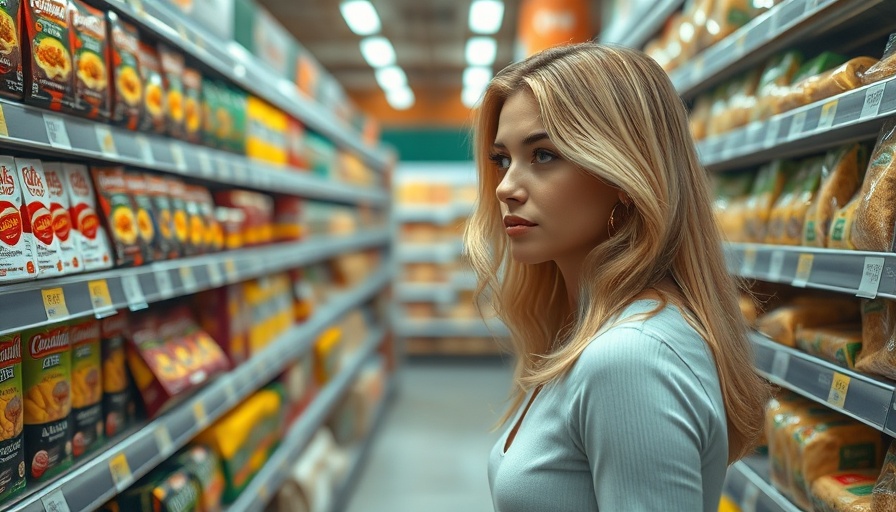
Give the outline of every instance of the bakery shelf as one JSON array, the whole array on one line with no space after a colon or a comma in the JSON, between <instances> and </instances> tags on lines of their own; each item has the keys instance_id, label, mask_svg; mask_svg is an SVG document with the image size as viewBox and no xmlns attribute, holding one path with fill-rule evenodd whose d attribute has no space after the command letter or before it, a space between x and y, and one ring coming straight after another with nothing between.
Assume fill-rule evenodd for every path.
<instances>
[{"instance_id":1,"label":"bakery shelf","mask_svg":"<svg viewBox=\"0 0 896 512\"><path fill-rule=\"evenodd\" d=\"M145 266L79 274L0 286L0 334L85 316L106 316L118 309L143 309L150 303L246 280L252 278L294 268L340 254L389 244L391 234L386 230L377 230L348 236L320 236L297 242L284 243L153 263ZM68 314L57 311L48 312L44 301L45 291L60 289ZM102 299L93 300L104 294L95 292L97 284L108 289L109 304Z\"/></svg>"},{"instance_id":2,"label":"bakery shelf","mask_svg":"<svg viewBox=\"0 0 896 512\"><path fill-rule=\"evenodd\" d=\"M371 332L357 353L348 364L343 367L332 381L326 384L313 401L285 434L279 446L252 481L243 491L237 500L227 508L227 512L262 512L275 491L279 489L288 475L290 466L296 462L314 434L326 420L348 391L367 361L380 348L385 336L385 330L381 328Z\"/></svg>"},{"instance_id":3,"label":"bakery shelf","mask_svg":"<svg viewBox=\"0 0 896 512\"><path fill-rule=\"evenodd\" d=\"M893 7L883 0L786 0L751 21L718 43L706 49L669 74L673 83L683 97L688 98L738 73L762 64L776 53L815 38L819 38L850 27L860 28L863 38L878 33L883 37L893 29L885 22L894 12ZM833 44L828 37L827 44Z\"/></svg>"},{"instance_id":4,"label":"bakery shelf","mask_svg":"<svg viewBox=\"0 0 896 512\"><path fill-rule=\"evenodd\" d=\"M447 284L425 283L427 284L411 283L401 283L396 288L396 296L399 302L431 302L443 304L452 304L456 302L457 298L457 294L454 288Z\"/></svg>"},{"instance_id":5,"label":"bakery shelf","mask_svg":"<svg viewBox=\"0 0 896 512\"><path fill-rule=\"evenodd\" d=\"M0 100L0 112L8 135L0 137L0 144L5 148L40 154L42 158L82 159L156 170L211 182L331 201L385 205L389 200L388 191L362 187L314 176L303 170L269 163L226 152L165 137L133 131L69 115L48 111L24 104Z\"/></svg>"},{"instance_id":6,"label":"bakery shelf","mask_svg":"<svg viewBox=\"0 0 896 512\"><path fill-rule=\"evenodd\" d=\"M877 296L896 299L896 253L863 252L794 246L781 246L761 244L728 243L724 249L729 272L743 277L839 292L870 298Z\"/></svg>"},{"instance_id":7,"label":"bakery shelf","mask_svg":"<svg viewBox=\"0 0 896 512\"><path fill-rule=\"evenodd\" d=\"M150 33L160 40L177 47L193 58L241 87L266 100L340 146L354 151L375 168L382 171L388 166L393 157L382 150L365 145L358 134L348 125L337 120L335 116L325 108L302 95L294 83L279 76L238 44L223 40L202 28L163 2L135 0L97 0L97 4L107 9L113 8L136 22L142 30Z\"/></svg>"},{"instance_id":8,"label":"bakery shelf","mask_svg":"<svg viewBox=\"0 0 896 512\"><path fill-rule=\"evenodd\" d=\"M509 336L509 331L500 321L492 320L485 322L480 319L440 319L416 320L396 319L395 324L396 335L402 337L504 337Z\"/></svg>"},{"instance_id":9,"label":"bakery shelf","mask_svg":"<svg viewBox=\"0 0 896 512\"><path fill-rule=\"evenodd\" d=\"M438 224L443 226L466 218L471 214L474 206L466 203L453 203L448 205L427 207L423 206L401 206L394 211L394 217L396 221L401 223L418 222Z\"/></svg>"},{"instance_id":10,"label":"bakery shelf","mask_svg":"<svg viewBox=\"0 0 896 512\"><path fill-rule=\"evenodd\" d=\"M768 475L768 457L755 455L743 459L735 463L729 468L724 485L724 492L740 505L741 509L759 512L801 512L801 509L792 503L785 497L770 483Z\"/></svg>"},{"instance_id":11,"label":"bakery shelf","mask_svg":"<svg viewBox=\"0 0 896 512\"><path fill-rule=\"evenodd\" d=\"M891 435L896 435L896 413L889 414L891 406L896 406L894 402L894 384L873 378L777 343L758 333L753 333L751 337L756 369L770 381Z\"/></svg>"},{"instance_id":12,"label":"bakery shelf","mask_svg":"<svg viewBox=\"0 0 896 512\"><path fill-rule=\"evenodd\" d=\"M362 304L388 284L390 279L388 272L380 272L350 291L336 295L329 301L318 308L306 323L293 327L271 345L234 370L218 377L207 386L158 418L130 431L119 437L119 441L46 485L27 494L22 499L0 508L11 511L40 512L47 510L95 510L169 457L203 429L239 404L247 397L276 376L293 360L306 354L311 350L316 337L351 309ZM340 374L335 384L344 387L353 379L348 371L356 371L362 361L361 357L345 374ZM343 394L329 388L321 394L321 400L329 400L326 410ZM119 474L118 480L113 479L112 466L121 467L121 455L125 456L127 471ZM312 405L309 415L324 408L320 405ZM383 331L374 333L377 345L382 338ZM369 342L365 349L369 353L373 348ZM313 417L307 423L321 420Z\"/></svg>"},{"instance_id":13,"label":"bakery shelf","mask_svg":"<svg viewBox=\"0 0 896 512\"><path fill-rule=\"evenodd\" d=\"M684 4L684 0L661 0L659 1L646 1L638 2L638 12L627 16L622 16L623 21L614 24L608 27L601 33L599 38L602 43L612 43L639 49L643 47L649 39L659 31L668 18L672 14ZM617 5L623 5L627 2L616 2Z\"/></svg>"},{"instance_id":14,"label":"bakery shelf","mask_svg":"<svg viewBox=\"0 0 896 512\"><path fill-rule=\"evenodd\" d=\"M417 263L421 262L440 263L448 264L457 261L463 253L464 248L462 242L459 240L454 242L420 243L411 243L399 245L397 252L397 260L402 263Z\"/></svg>"}]
</instances>

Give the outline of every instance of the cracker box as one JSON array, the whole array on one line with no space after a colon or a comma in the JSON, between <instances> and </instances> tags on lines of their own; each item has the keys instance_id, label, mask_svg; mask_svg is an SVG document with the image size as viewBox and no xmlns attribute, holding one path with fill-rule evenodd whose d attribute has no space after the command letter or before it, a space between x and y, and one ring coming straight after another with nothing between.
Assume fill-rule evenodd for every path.
<instances>
[{"instance_id":1,"label":"cracker box","mask_svg":"<svg viewBox=\"0 0 896 512\"><path fill-rule=\"evenodd\" d=\"M23 59L26 63L24 101L29 103L53 110L71 109L74 105L72 86L72 63L67 10L68 4L67 0L30 0L21 5L24 12L24 25L21 36L27 41L23 46Z\"/></svg>"},{"instance_id":2,"label":"cracker box","mask_svg":"<svg viewBox=\"0 0 896 512\"><path fill-rule=\"evenodd\" d=\"M142 264L145 252L137 221L136 209L128 189L123 169L119 167L92 167L91 170L105 224L114 247L115 263L119 266L133 266Z\"/></svg>"},{"instance_id":3,"label":"cracker box","mask_svg":"<svg viewBox=\"0 0 896 512\"><path fill-rule=\"evenodd\" d=\"M72 449L74 457L77 458L97 448L103 441L103 422L101 361L100 322L93 318L73 322L70 326L70 340L72 348L72 380L71 389L72 411Z\"/></svg>"},{"instance_id":4,"label":"cracker box","mask_svg":"<svg viewBox=\"0 0 896 512\"><path fill-rule=\"evenodd\" d=\"M172 222L176 241L179 253L182 257L193 253L191 246L190 222L186 204L186 185L181 181L175 178L168 177L164 178L169 193L169 197L172 213Z\"/></svg>"},{"instance_id":5,"label":"cracker box","mask_svg":"<svg viewBox=\"0 0 896 512\"><path fill-rule=\"evenodd\" d=\"M124 21L113 11L108 11L107 20L110 36L108 48L110 67L111 117L112 122L136 131L140 121L142 110L144 93L138 57L139 45L139 35L136 28L131 24Z\"/></svg>"},{"instance_id":6,"label":"cracker box","mask_svg":"<svg viewBox=\"0 0 896 512\"><path fill-rule=\"evenodd\" d=\"M75 113L91 119L108 120L110 105L107 40L107 26L105 14L100 10L90 6L79 0L69 0L70 42L73 58L73 90Z\"/></svg>"},{"instance_id":7,"label":"cracker box","mask_svg":"<svg viewBox=\"0 0 896 512\"><path fill-rule=\"evenodd\" d=\"M23 432L22 364L21 351L21 337L18 333L0 336L0 503L22 491L25 486L25 474Z\"/></svg>"},{"instance_id":8,"label":"cracker box","mask_svg":"<svg viewBox=\"0 0 896 512\"><path fill-rule=\"evenodd\" d=\"M101 320L101 344L103 395L103 414L106 436L111 438L126 429L135 420L135 402L130 390L130 383L125 354L125 333L127 328L128 316L124 313L119 313Z\"/></svg>"},{"instance_id":9,"label":"cracker box","mask_svg":"<svg viewBox=\"0 0 896 512\"><path fill-rule=\"evenodd\" d=\"M33 235L25 233L24 222L22 216L24 201L21 182L13 157L0 157L0 282L10 282L37 278L37 270Z\"/></svg>"},{"instance_id":10,"label":"cracker box","mask_svg":"<svg viewBox=\"0 0 896 512\"><path fill-rule=\"evenodd\" d=\"M144 86L144 106L140 123L140 130L162 134L166 133L166 90L160 61L157 49L152 45L141 39L138 50L139 65Z\"/></svg>"},{"instance_id":11,"label":"cracker box","mask_svg":"<svg viewBox=\"0 0 896 512\"><path fill-rule=\"evenodd\" d=\"M50 200L50 208L54 231L62 252L62 260L65 273L82 272L84 268L71 215L70 193L67 189L69 185L64 172L62 164L57 162L45 162L43 166L46 177Z\"/></svg>"},{"instance_id":12,"label":"cracker box","mask_svg":"<svg viewBox=\"0 0 896 512\"><path fill-rule=\"evenodd\" d=\"M43 170L42 164L39 160L16 158L15 162L21 179L24 202L23 215L24 236L33 238L35 250L35 259L39 278L58 276L64 274L63 259L63 253L58 239L55 235L53 217L50 208L51 198L46 176Z\"/></svg>"},{"instance_id":13,"label":"cracker box","mask_svg":"<svg viewBox=\"0 0 896 512\"><path fill-rule=\"evenodd\" d=\"M22 29L20 12L21 6L20 0L8 0L0 4L0 95L15 100L22 100L24 90L24 79L21 40Z\"/></svg>"},{"instance_id":14,"label":"cracker box","mask_svg":"<svg viewBox=\"0 0 896 512\"><path fill-rule=\"evenodd\" d=\"M167 91L166 99L167 131L170 136L180 139L186 139L186 132L185 119L186 115L184 78L185 66L184 56L176 50L161 44L158 48L163 76L165 81L165 87Z\"/></svg>"},{"instance_id":15,"label":"cracker box","mask_svg":"<svg viewBox=\"0 0 896 512\"><path fill-rule=\"evenodd\" d=\"M144 173L143 177L145 181L158 229L157 238L157 255L155 259L173 259L179 257L181 252L178 239L175 233L174 218L174 211L167 182L163 177L149 173Z\"/></svg>"},{"instance_id":16,"label":"cracker box","mask_svg":"<svg viewBox=\"0 0 896 512\"><path fill-rule=\"evenodd\" d=\"M202 113L201 109L202 89L202 76L198 70L190 67L185 67L182 75L184 92L184 125L185 139L190 142L195 143L201 142L202 136Z\"/></svg>"},{"instance_id":17,"label":"cracker box","mask_svg":"<svg viewBox=\"0 0 896 512\"><path fill-rule=\"evenodd\" d=\"M125 180L127 191L131 197L135 212L136 222L142 247L144 251L144 261L152 261L161 256L160 251L160 231L146 181L142 173L131 171L125 171Z\"/></svg>"},{"instance_id":18,"label":"cracker box","mask_svg":"<svg viewBox=\"0 0 896 512\"><path fill-rule=\"evenodd\" d=\"M113 264L113 258L107 232L101 221L98 211L98 205L90 173L85 165L65 163L63 169L67 185L66 189L69 195L69 205L70 216L73 226L72 234L80 253L84 269L90 271L110 268Z\"/></svg>"}]
</instances>

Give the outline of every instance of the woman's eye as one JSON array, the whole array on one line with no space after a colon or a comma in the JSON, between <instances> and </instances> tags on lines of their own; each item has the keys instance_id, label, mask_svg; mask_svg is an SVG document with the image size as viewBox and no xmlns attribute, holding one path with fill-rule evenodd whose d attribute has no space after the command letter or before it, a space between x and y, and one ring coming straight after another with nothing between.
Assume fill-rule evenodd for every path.
<instances>
[{"instance_id":1,"label":"woman's eye","mask_svg":"<svg viewBox=\"0 0 896 512\"><path fill-rule=\"evenodd\" d=\"M555 155L545 150L539 149L534 151L534 162L541 164L548 163L552 161L556 158Z\"/></svg>"},{"instance_id":2,"label":"woman's eye","mask_svg":"<svg viewBox=\"0 0 896 512\"><path fill-rule=\"evenodd\" d=\"M504 155L497 154L493 154L488 157L495 165L499 170L507 170L509 167L511 162L509 157Z\"/></svg>"}]
</instances>

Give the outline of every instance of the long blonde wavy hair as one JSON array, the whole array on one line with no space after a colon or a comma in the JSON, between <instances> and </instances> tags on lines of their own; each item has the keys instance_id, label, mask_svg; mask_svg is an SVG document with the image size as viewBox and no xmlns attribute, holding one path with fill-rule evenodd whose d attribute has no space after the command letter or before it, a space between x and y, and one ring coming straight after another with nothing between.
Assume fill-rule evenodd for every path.
<instances>
[{"instance_id":1,"label":"long blonde wavy hair","mask_svg":"<svg viewBox=\"0 0 896 512\"><path fill-rule=\"evenodd\" d=\"M686 110L665 72L645 54L630 49L586 43L549 49L504 69L489 84L475 118L473 148L479 176L479 200L465 230L465 247L478 279L477 298L490 304L510 330L512 349L516 356L515 383L510 406L502 420L504 424L521 404L528 390L555 380L569 370L597 332L641 294L671 276L679 289L678 293L660 295L679 306L691 326L704 338L714 355L727 415L730 464L750 451L760 431L769 386L753 369L752 351L747 338L748 329L738 305L738 282L726 271L720 234L713 215L709 179L699 162L688 126ZM632 201L632 208L617 233L591 251L583 266L576 310L571 310L564 282L556 263L522 264L511 259L495 192L501 178L489 160L503 103L514 93L527 89L535 96L547 134L565 159L624 192Z\"/></svg>"}]
</instances>

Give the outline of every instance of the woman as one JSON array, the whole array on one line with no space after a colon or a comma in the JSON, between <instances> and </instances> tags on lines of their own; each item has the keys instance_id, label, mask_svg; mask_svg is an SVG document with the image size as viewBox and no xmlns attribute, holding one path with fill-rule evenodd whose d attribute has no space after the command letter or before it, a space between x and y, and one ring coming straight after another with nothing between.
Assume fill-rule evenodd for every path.
<instances>
[{"instance_id":1,"label":"woman","mask_svg":"<svg viewBox=\"0 0 896 512\"><path fill-rule=\"evenodd\" d=\"M746 326L738 307L736 281L728 275L711 206L710 187L688 131L686 111L662 68L641 52L589 43L551 49L508 67L496 76L486 90L476 120L474 145L478 167L480 200L464 235L468 253L479 279L479 294L490 302L510 330L516 366L512 404L502 420L508 428L491 453L489 475L495 509L500 512L626 511L673 512L716 511L727 466L749 452L760 430L768 386L754 371Z\"/></svg>"}]
</instances>

